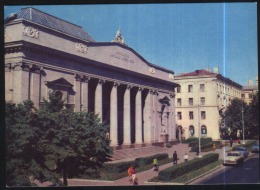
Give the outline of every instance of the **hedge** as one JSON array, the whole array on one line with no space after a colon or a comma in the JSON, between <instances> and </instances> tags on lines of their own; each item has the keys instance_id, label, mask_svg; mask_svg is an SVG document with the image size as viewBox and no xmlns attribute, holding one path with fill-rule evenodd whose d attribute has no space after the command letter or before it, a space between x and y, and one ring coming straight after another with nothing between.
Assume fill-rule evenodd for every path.
<instances>
[{"instance_id":1,"label":"hedge","mask_svg":"<svg viewBox=\"0 0 260 190\"><path fill-rule=\"evenodd\" d=\"M213 162L217 161L219 157L219 154L217 153L211 153L206 155L201 158L196 158L190 161L179 164L177 166L173 166L164 170L160 171L158 175L158 179L162 181L169 181L175 178L185 174L192 171L196 170Z\"/></svg>"},{"instance_id":2,"label":"hedge","mask_svg":"<svg viewBox=\"0 0 260 190\"><path fill-rule=\"evenodd\" d=\"M139 163L139 165L145 165L150 164L154 161L152 160L156 158L158 161L161 160L168 158L168 154L166 153L161 153L163 154L158 154L146 157L137 158L136 157L135 162Z\"/></svg>"},{"instance_id":3,"label":"hedge","mask_svg":"<svg viewBox=\"0 0 260 190\"><path fill-rule=\"evenodd\" d=\"M192 137L187 139L186 138L185 143L191 144L189 143L192 143L199 142L199 138L195 137ZM212 138L210 137L206 137L204 138L200 138L201 142L204 143L211 142L212 140Z\"/></svg>"},{"instance_id":4,"label":"hedge","mask_svg":"<svg viewBox=\"0 0 260 190\"><path fill-rule=\"evenodd\" d=\"M168 154L166 153L162 153L164 154L158 154L150 156L137 158L133 161L124 162L114 163L105 163L104 165L104 169L112 173L119 173L127 171L129 167L133 164L135 167L139 167L143 165L147 165L152 163L154 158L156 158L158 161L161 160L168 158Z\"/></svg>"},{"instance_id":5,"label":"hedge","mask_svg":"<svg viewBox=\"0 0 260 190\"><path fill-rule=\"evenodd\" d=\"M204 149L212 148L214 143L215 142L210 142L206 144L201 144L201 151ZM198 146L194 147L192 147L190 151L191 152L197 152ZM216 147L217 149L217 144Z\"/></svg>"}]
</instances>

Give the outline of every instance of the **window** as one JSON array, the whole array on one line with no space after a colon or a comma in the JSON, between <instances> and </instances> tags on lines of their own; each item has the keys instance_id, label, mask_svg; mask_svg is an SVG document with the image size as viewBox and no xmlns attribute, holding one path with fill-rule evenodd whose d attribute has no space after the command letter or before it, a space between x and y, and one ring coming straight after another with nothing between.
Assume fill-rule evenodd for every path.
<instances>
[{"instance_id":1,"label":"window","mask_svg":"<svg viewBox=\"0 0 260 190\"><path fill-rule=\"evenodd\" d=\"M194 126L189 126L189 128L190 136L193 137L194 135Z\"/></svg>"},{"instance_id":2,"label":"window","mask_svg":"<svg viewBox=\"0 0 260 190\"><path fill-rule=\"evenodd\" d=\"M201 111L201 119L206 119L206 112L205 111Z\"/></svg>"},{"instance_id":3,"label":"window","mask_svg":"<svg viewBox=\"0 0 260 190\"><path fill-rule=\"evenodd\" d=\"M188 85L188 92L193 92L193 86L192 85Z\"/></svg>"},{"instance_id":4,"label":"window","mask_svg":"<svg viewBox=\"0 0 260 190\"><path fill-rule=\"evenodd\" d=\"M193 105L193 98L189 98L189 105Z\"/></svg>"},{"instance_id":5,"label":"window","mask_svg":"<svg viewBox=\"0 0 260 190\"><path fill-rule=\"evenodd\" d=\"M201 126L201 136L205 137L206 135L207 137L207 129L205 125Z\"/></svg>"},{"instance_id":6,"label":"window","mask_svg":"<svg viewBox=\"0 0 260 190\"><path fill-rule=\"evenodd\" d=\"M200 84L200 91L203 92L205 91L205 84Z\"/></svg>"},{"instance_id":7,"label":"window","mask_svg":"<svg viewBox=\"0 0 260 190\"><path fill-rule=\"evenodd\" d=\"M205 97L201 97L200 99L200 103L201 105L205 105Z\"/></svg>"},{"instance_id":8,"label":"window","mask_svg":"<svg viewBox=\"0 0 260 190\"><path fill-rule=\"evenodd\" d=\"M191 110L189 113L189 119L192 120L193 120L194 116L193 117L193 112Z\"/></svg>"},{"instance_id":9,"label":"window","mask_svg":"<svg viewBox=\"0 0 260 190\"><path fill-rule=\"evenodd\" d=\"M177 106L181 106L181 98L178 98L177 101Z\"/></svg>"},{"instance_id":10,"label":"window","mask_svg":"<svg viewBox=\"0 0 260 190\"><path fill-rule=\"evenodd\" d=\"M251 100L253 97L253 96L250 92L249 97Z\"/></svg>"},{"instance_id":11,"label":"window","mask_svg":"<svg viewBox=\"0 0 260 190\"><path fill-rule=\"evenodd\" d=\"M177 93L180 93L181 91L181 87L177 87Z\"/></svg>"},{"instance_id":12,"label":"window","mask_svg":"<svg viewBox=\"0 0 260 190\"><path fill-rule=\"evenodd\" d=\"M182 113L181 112L177 112L177 116L178 120L181 120L182 118Z\"/></svg>"}]
</instances>

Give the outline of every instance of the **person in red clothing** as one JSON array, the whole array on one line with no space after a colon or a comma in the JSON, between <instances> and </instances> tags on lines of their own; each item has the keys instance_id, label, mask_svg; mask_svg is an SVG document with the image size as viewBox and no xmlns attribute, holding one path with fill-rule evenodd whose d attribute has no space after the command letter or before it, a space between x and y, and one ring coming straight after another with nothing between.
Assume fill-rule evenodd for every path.
<instances>
[{"instance_id":1,"label":"person in red clothing","mask_svg":"<svg viewBox=\"0 0 260 190\"><path fill-rule=\"evenodd\" d=\"M131 184L133 182L132 178L133 170L133 166L131 165L128 170L128 177L130 178L129 181Z\"/></svg>"},{"instance_id":2,"label":"person in red clothing","mask_svg":"<svg viewBox=\"0 0 260 190\"><path fill-rule=\"evenodd\" d=\"M138 185L138 181L136 175L135 167L132 167L132 177L133 185Z\"/></svg>"}]
</instances>

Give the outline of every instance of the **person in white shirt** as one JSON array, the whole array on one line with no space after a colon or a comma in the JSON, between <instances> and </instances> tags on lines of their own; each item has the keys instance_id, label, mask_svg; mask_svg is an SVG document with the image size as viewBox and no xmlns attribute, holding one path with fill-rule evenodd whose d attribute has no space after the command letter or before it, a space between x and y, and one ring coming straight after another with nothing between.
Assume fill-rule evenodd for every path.
<instances>
[{"instance_id":1,"label":"person in white shirt","mask_svg":"<svg viewBox=\"0 0 260 190\"><path fill-rule=\"evenodd\" d=\"M188 160L188 156L186 152L184 156L184 161L187 162Z\"/></svg>"}]
</instances>

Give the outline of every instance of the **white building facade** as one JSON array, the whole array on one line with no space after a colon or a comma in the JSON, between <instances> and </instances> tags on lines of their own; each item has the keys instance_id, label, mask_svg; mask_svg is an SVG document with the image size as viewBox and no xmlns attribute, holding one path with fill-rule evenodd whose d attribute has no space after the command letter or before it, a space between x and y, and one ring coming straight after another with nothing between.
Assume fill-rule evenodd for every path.
<instances>
[{"instance_id":1,"label":"white building facade","mask_svg":"<svg viewBox=\"0 0 260 190\"><path fill-rule=\"evenodd\" d=\"M235 97L240 98L242 86L229 79L224 77L216 72L217 73L213 73L206 70L196 70L196 71L188 73L181 74L175 77L175 81L181 86L176 89L176 96L175 100L176 108L176 114L175 112L176 119L177 139L193 137L210 137L213 139L220 139L219 125L220 117L220 113L231 101L231 99Z\"/></svg>"}]
</instances>

